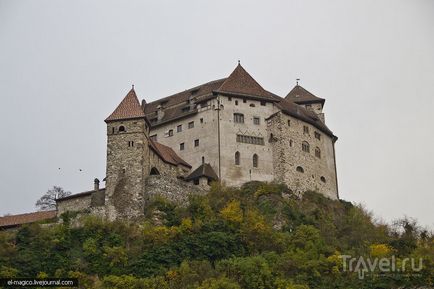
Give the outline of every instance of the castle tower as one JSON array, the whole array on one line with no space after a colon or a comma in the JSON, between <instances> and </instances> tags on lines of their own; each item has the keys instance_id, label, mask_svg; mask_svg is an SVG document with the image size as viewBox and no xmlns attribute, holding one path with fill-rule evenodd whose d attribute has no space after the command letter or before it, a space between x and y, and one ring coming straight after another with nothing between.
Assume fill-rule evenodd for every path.
<instances>
[{"instance_id":1,"label":"castle tower","mask_svg":"<svg viewBox=\"0 0 434 289\"><path fill-rule=\"evenodd\" d=\"M135 92L132 88L114 111L105 121L107 125L107 156L106 179L106 194L105 198L107 218L111 220L118 218L124 218L133 219L143 215L144 182L145 176L149 175L149 148L148 141L149 125Z\"/></svg>"},{"instance_id":2,"label":"castle tower","mask_svg":"<svg viewBox=\"0 0 434 289\"><path fill-rule=\"evenodd\" d=\"M286 95L285 99L305 107L307 109L316 113L323 123L325 123L325 119L323 111L325 100L316 96L305 89L301 86L300 86L297 81L297 85Z\"/></svg>"}]
</instances>

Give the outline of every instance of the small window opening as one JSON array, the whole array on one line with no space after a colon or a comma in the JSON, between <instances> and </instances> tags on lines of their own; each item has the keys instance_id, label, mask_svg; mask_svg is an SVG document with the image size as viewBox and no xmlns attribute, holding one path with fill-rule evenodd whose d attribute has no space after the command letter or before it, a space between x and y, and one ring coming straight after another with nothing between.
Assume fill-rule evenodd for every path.
<instances>
[{"instance_id":1,"label":"small window opening","mask_svg":"<svg viewBox=\"0 0 434 289\"><path fill-rule=\"evenodd\" d=\"M310 151L310 147L308 142L304 141L303 140L302 146L302 150L305 152L309 153Z\"/></svg>"},{"instance_id":2,"label":"small window opening","mask_svg":"<svg viewBox=\"0 0 434 289\"><path fill-rule=\"evenodd\" d=\"M237 151L235 154L235 165L240 165L240 153Z\"/></svg>"},{"instance_id":3,"label":"small window opening","mask_svg":"<svg viewBox=\"0 0 434 289\"><path fill-rule=\"evenodd\" d=\"M119 126L119 127L118 131L121 132L125 132L125 127L123 126Z\"/></svg>"},{"instance_id":4,"label":"small window opening","mask_svg":"<svg viewBox=\"0 0 434 289\"><path fill-rule=\"evenodd\" d=\"M203 118L200 118L200 123L203 123L204 122Z\"/></svg>"},{"instance_id":5,"label":"small window opening","mask_svg":"<svg viewBox=\"0 0 434 289\"><path fill-rule=\"evenodd\" d=\"M326 180L324 176L321 176L320 180L324 183L326 183Z\"/></svg>"},{"instance_id":6,"label":"small window opening","mask_svg":"<svg viewBox=\"0 0 434 289\"><path fill-rule=\"evenodd\" d=\"M258 167L258 156L259 155L255 154L254 153L252 161L253 163L253 167L256 168Z\"/></svg>"},{"instance_id":7,"label":"small window opening","mask_svg":"<svg viewBox=\"0 0 434 289\"><path fill-rule=\"evenodd\" d=\"M202 164L206 163L205 162L205 158L206 157L202 156Z\"/></svg>"},{"instance_id":8,"label":"small window opening","mask_svg":"<svg viewBox=\"0 0 434 289\"><path fill-rule=\"evenodd\" d=\"M238 100L235 100L235 105L238 105Z\"/></svg>"},{"instance_id":9,"label":"small window opening","mask_svg":"<svg viewBox=\"0 0 434 289\"><path fill-rule=\"evenodd\" d=\"M296 168L297 172L304 173L304 169L300 166L299 166Z\"/></svg>"},{"instance_id":10,"label":"small window opening","mask_svg":"<svg viewBox=\"0 0 434 289\"><path fill-rule=\"evenodd\" d=\"M181 151L185 149L185 144L183 143L180 144L180 149Z\"/></svg>"},{"instance_id":11,"label":"small window opening","mask_svg":"<svg viewBox=\"0 0 434 289\"><path fill-rule=\"evenodd\" d=\"M261 106L266 106L266 102L264 101L262 101L260 102Z\"/></svg>"},{"instance_id":12,"label":"small window opening","mask_svg":"<svg viewBox=\"0 0 434 289\"><path fill-rule=\"evenodd\" d=\"M195 139L197 140L194 140L194 146L197 147L199 146L199 139Z\"/></svg>"},{"instance_id":13,"label":"small window opening","mask_svg":"<svg viewBox=\"0 0 434 289\"><path fill-rule=\"evenodd\" d=\"M160 174L157 168L153 167L152 169L151 167L150 174L151 175L160 175Z\"/></svg>"}]
</instances>

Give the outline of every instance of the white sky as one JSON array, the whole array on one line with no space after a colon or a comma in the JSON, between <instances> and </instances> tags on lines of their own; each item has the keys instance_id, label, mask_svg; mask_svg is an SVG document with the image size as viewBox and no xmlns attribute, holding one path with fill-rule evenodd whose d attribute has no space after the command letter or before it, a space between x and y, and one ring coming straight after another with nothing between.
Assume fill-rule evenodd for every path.
<instances>
[{"instance_id":1,"label":"white sky","mask_svg":"<svg viewBox=\"0 0 434 289\"><path fill-rule=\"evenodd\" d=\"M106 145L104 118L112 112L134 83L139 97L151 101L208 81L228 76L239 59L248 72L266 89L283 96L292 88L297 77L301 78L301 85L316 95L327 99L325 109L327 124L339 138L336 146L340 196L346 200L364 204L380 218L389 221L406 215L417 218L423 225L434 227L434 128L434 0L250 1L221 0L217 1L36 1L0 0L0 202L0 215L33 211L35 202L50 186L59 185L74 193L92 189L94 177L104 178Z\"/></svg>"}]
</instances>

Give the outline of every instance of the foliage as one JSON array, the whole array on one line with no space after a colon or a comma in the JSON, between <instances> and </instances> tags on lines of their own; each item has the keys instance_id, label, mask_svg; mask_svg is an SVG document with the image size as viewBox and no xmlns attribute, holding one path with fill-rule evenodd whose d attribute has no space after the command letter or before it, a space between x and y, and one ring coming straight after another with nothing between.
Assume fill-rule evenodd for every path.
<instances>
[{"instance_id":1,"label":"foliage","mask_svg":"<svg viewBox=\"0 0 434 289\"><path fill-rule=\"evenodd\" d=\"M38 210L43 211L52 210L56 209L56 199L64 197L71 195L71 192L67 191L66 191L62 188L58 186L52 186L54 187L50 189L45 193L44 193L40 199L38 199L35 205L38 209Z\"/></svg>"},{"instance_id":2,"label":"foliage","mask_svg":"<svg viewBox=\"0 0 434 289\"><path fill-rule=\"evenodd\" d=\"M340 200L331 200L314 192L307 192L300 198L283 185L272 183L250 182L237 189L225 187L213 182L211 191L205 196L191 196L187 206L178 206L165 199L157 199L147 204L143 221L139 223L111 222L92 216L83 217L79 220L80 226L72 226L70 220L78 217L70 212L62 216L63 223L50 226L32 224L23 226L16 231L0 231L0 277L70 277L79 279L81 288L215 289L277 289L386 288L432 285L434 261L434 239L432 233L419 227L415 221L407 218L397 221L391 226L373 221L372 214L362 207ZM405 268L410 270L410 262L405 263L405 258L423 258L423 267L415 274L384 274L377 270L360 281L356 272L346 272L341 255L362 256L366 258L386 258L394 256L399 266L405 264ZM158 220L154 217L158 211Z\"/></svg>"}]
</instances>

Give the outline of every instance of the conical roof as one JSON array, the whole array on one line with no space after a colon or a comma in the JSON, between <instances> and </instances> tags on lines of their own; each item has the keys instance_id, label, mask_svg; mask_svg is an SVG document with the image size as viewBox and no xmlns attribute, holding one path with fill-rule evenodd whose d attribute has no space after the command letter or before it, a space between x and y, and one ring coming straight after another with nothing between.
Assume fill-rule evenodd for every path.
<instances>
[{"instance_id":1,"label":"conical roof","mask_svg":"<svg viewBox=\"0 0 434 289\"><path fill-rule=\"evenodd\" d=\"M144 118L145 114L141 106L134 89L131 89L115 110L113 112L105 121L107 122L111 121L138 118Z\"/></svg>"},{"instance_id":2,"label":"conical roof","mask_svg":"<svg viewBox=\"0 0 434 289\"><path fill-rule=\"evenodd\" d=\"M239 63L234 71L230 75L223 83L218 89L217 92L224 93L228 93L246 95L263 97L268 98L273 98L272 94L264 89Z\"/></svg>"},{"instance_id":3,"label":"conical roof","mask_svg":"<svg viewBox=\"0 0 434 289\"><path fill-rule=\"evenodd\" d=\"M289 100L298 104L319 103L320 103L324 104L325 100L326 99L320 98L318 97L308 91L301 86L297 84L287 95L285 99Z\"/></svg>"}]
</instances>

